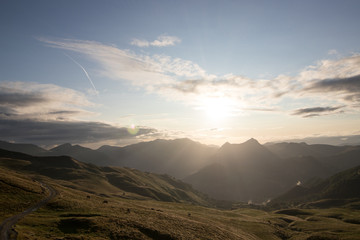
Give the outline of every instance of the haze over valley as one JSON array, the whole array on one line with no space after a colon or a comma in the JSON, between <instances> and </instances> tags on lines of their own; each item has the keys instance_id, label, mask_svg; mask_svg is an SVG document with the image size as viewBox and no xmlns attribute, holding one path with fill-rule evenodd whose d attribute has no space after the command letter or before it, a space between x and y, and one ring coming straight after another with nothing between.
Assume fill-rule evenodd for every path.
<instances>
[{"instance_id":1,"label":"haze over valley","mask_svg":"<svg viewBox=\"0 0 360 240\"><path fill-rule=\"evenodd\" d=\"M314 179L323 179L341 171L360 165L360 146L309 145L305 143L270 143L262 145L254 138L240 144L234 144L226 143L219 148L198 143L188 139L163 140L159 139L148 142L144 142L123 147L103 146L95 150L77 145L63 144L51 149L47 150L32 144L14 144L6 142L0 142L1 149L19 152L36 156L69 156L86 163L90 163L99 166L113 166L133 168L146 172L168 175L184 181L192 185L196 189L218 200L224 200L250 202L259 204L268 202L275 197L293 187Z\"/></svg>"},{"instance_id":2,"label":"haze over valley","mask_svg":"<svg viewBox=\"0 0 360 240\"><path fill-rule=\"evenodd\" d=\"M360 27L360 2L351 0L285 1L245 0L231 1L201 0L197 1L135 0L19 1L3 0L0 10L0 239L74 239L236 239L313 240L360 239Z\"/></svg>"},{"instance_id":3,"label":"haze over valley","mask_svg":"<svg viewBox=\"0 0 360 240\"><path fill-rule=\"evenodd\" d=\"M231 239L246 239L250 236L256 239L278 239L279 235L289 237L324 236L359 236L360 232L354 230L350 224L359 224L357 212L360 205L360 193L358 189L360 182L360 146L309 145L305 143L269 143L263 146L254 138L240 144L226 143L219 148L198 143L189 139L159 140L144 142L123 147L103 146L95 150L78 145L64 144L48 150L32 144L19 144L0 141L0 168L2 172L1 184L4 191L1 195L1 210L4 217L25 207L46 193L43 187L35 186L45 181L53 187L56 194L45 209L37 217L47 218L48 226L41 230L36 224L32 227L23 221L27 230L17 229L14 233L4 232L10 236L30 237L35 236L96 236L121 238L130 237L135 239L158 238L165 236L177 239L199 236L213 238L224 236ZM291 221L277 214L284 214L292 219L291 222L303 221L301 216L313 215L322 216L324 223L329 220L323 209L331 212L342 208L337 225L345 224L346 231L339 235L336 228L328 228L330 235L319 229L310 230L308 226L302 226L305 232L300 234L293 225L285 224L274 228L273 224L279 221ZM212 231L206 233L199 229L192 231L185 230L181 233L176 233L171 222L186 214L188 219L183 224L184 229L194 216L201 222L214 217L218 219L205 225ZM242 234L237 236L235 229L225 232L214 227L228 222L226 215L229 211L236 215ZM155 213L167 216L168 224L166 230L157 225L147 226L140 222ZM120 229L104 226L100 219L112 219L116 217L123 219ZM250 214L246 219L248 226L255 226L265 221L267 226L261 231L255 231L240 225L244 220L244 214ZM225 215L220 218L212 209L218 209ZM115 215L109 215L108 206L115 209ZM310 213L305 209L319 209ZM345 212L351 209L353 213L349 215ZM270 210L274 215L268 216ZM151 216L156 219L161 216ZM169 211L176 215L169 215Z\"/></svg>"}]
</instances>

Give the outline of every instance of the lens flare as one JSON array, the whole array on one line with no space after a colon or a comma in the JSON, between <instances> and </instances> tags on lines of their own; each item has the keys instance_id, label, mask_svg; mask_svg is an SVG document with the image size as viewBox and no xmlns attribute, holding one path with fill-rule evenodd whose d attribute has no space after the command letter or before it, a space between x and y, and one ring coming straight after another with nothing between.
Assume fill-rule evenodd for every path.
<instances>
[{"instance_id":1,"label":"lens flare","mask_svg":"<svg viewBox=\"0 0 360 240\"><path fill-rule=\"evenodd\" d=\"M128 133L132 135L136 135L139 131L139 128L133 124L131 124L131 126L127 128Z\"/></svg>"}]
</instances>

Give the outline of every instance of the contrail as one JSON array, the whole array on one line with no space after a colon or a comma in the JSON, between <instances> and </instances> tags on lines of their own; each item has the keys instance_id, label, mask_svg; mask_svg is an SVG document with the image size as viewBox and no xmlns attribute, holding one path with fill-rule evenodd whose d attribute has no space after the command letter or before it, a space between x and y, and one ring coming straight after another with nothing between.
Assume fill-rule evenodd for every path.
<instances>
[{"instance_id":1,"label":"contrail","mask_svg":"<svg viewBox=\"0 0 360 240\"><path fill-rule=\"evenodd\" d=\"M89 81L95 91L96 95L98 95L98 92L89 75L85 69L81 64L76 61L71 57L65 53L63 54L66 56L70 59L82 69Z\"/></svg>"}]
</instances>

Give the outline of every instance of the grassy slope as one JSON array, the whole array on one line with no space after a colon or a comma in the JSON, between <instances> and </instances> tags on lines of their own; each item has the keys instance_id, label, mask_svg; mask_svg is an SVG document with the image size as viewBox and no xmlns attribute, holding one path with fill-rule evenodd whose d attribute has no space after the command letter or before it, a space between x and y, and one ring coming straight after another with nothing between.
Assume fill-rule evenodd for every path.
<instances>
[{"instance_id":1,"label":"grassy slope","mask_svg":"<svg viewBox=\"0 0 360 240\"><path fill-rule=\"evenodd\" d=\"M14 170L21 171L28 174L37 174L55 179L60 183L65 186L87 192L105 196L119 196L134 199L152 199L164 201L181 202L187 202L204 205L209 205L206 196L196 191L189 185L166 175L161 175L142 172L134 169L115 167L98 167L94 165L83 163L69 157L64 156L56 157L35 157L24 154L2 150L0 148L0 165Z\"/></svg>"},{"instance_id":2,"label":"grassy slope","mask_svg":"<svg viewBox=\"0 0 360 240\"><path fill-rule=\"evenodd\" d=\"M311 181L300 186L295 187L286 193L273 200L270 204L271 206L276 207L295 206L310 207L324 208L348 205L360 204L360 166L358 166L339 173L323 180L317 180Z\"/></svg>"},{"instance_id":3,"label":"grassy slope","mask_svg":"<svg viewBox=\"0 0 360 240\"><path fill-rule=\"evenodd\" d=\"M25 210L29 206L34 204L46 196L38 182L35 182L30 178L12 171L0 167L0 221L2 221L8 217L21 212Z\"/></svg>"},{"instance_id":4,"label":"grassy slope","mask_svg":"<svg viewBox=\"0 0 360 240\"><path fill-rule=\"evenodd\" d=\"M94 194L66 187L60 184L63 180L59 181L42 176L40 180L53 186L60 194L46 206L22 219L16 226L16 230L19 234L17 239L135 239L311 239L360 239L360 210L342 208L301 210L295 209L284 211L267 212L260 210L245 208L233 210L222 210L184 203L164 202L149 200L134 200L110 196L106 197L98 195L96 191L101 189L94 189ZM32 203L21 201L24 195L37 199L42 196L39 184L31 180L29 175L18 174L11 170L2 171L1 178L14 183L10 187L12 203L5 206L4 196L10 198L2 192L1 199L1 210L10 205L20 206L24 209ZM7 210L7 214L17 213L19 209L12 208ZM17 188L31 190L25 194L16 190Z\"/></svg>"}]
</instances>

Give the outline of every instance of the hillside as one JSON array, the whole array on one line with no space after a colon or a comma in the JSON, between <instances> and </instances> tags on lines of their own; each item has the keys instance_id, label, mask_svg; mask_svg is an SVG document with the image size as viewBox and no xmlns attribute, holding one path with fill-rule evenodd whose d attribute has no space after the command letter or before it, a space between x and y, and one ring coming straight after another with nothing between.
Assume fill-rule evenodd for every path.
<instances>
[{"instance_id":1,"label":"hillside","mask_svg":"<svg viewBox=\"0 0 360 240\"><path fill-rule=\"evenodd\" d=\"M195 142L189 139L163 140L160 139L148 142L144 142L123 147L119 147L103 146L96 151L103 153L110 159L112 159L112 163L117 166L124 166L138 169L140 170L163 174L165 173L178 178L183 178L195 172L207 164L209 157L213 155L217 149L212 147Z\"/></svg>"},{"instance_id":2,"label":"hillside","mask_svg":"<svg viewBox=\"0 0 360 240\"><path fill-rule=\"evenodd\" d=\"M49 150L50 154L47 155L59 156L66 155L66 156L70 156L83 162L90 163L100 166L105 166L112 165L110 159L104 154L98 151L78 145L72 145L68 143L67 143L60 145Z\"/></svg>"},{"instance_id":3,"label":"hillside","mask_svg":"<svg viewBox=\"0 0 360 240\"><path fill-rule=\"evenodd\" d=\"M31 144L16 144L4 142L0 142L0 145L6 150L20 152L36 156L61 156L63 155L70 156L80 161L94 164L98 166L115 166L135 168L141 170L161 174L167 174L181 179L197 171L206 165L209 158L216 152L216 148L201 144L188 139L163 140L160 139L152 141L139 143L123 147L109 146L103 146L95 150L78 145L74 145L67 143L60 145L49 150L46 150Z\"/></svg>"},{"instance_id":4,"label":"hillside","mask_svg":"<svg viewBox=\"0 0 360 240\"><path fill-rule=\"evenodd\" d=\"M333 167L322 162L311 156L300 156L288 158L281 158L266 147L260 144L255 139L251 139L246 142L241 144L232 144L228 143L224 144L212 158L213 163L205 167L196 173L183 180L191 184L196 188L208 194L212 197L218 199L237 201L262 203L267 201L295 186L299 182L304 182L314 177L327 177L336 171Z\"/></svg>"},{"instance_id":5,"label":"hillside","mask_svg":"<svg viewBox=\"0 0 360 240\"><path fill-rule=\"evenodd\" d=\"M207 166L196 173L184 179L188 183L192 184L195 188L208 194L212 197L219 199L230 200L238 200L246 202L251 201L262 202L285 190L287 186L279 177L281 171L279 168L280 160L273 154L255 140L252 139L242 144L231 144L227 143L223 145L213 157L213 164Z\"/></svg>"},{"instance_id":6,"label":"hillside","mask_svg":"<svg viewBox=\"0 0 360 240\"><path fill-rule=\"evenodd\" d=\"M360 165L360 146L335 146L320 144L309 145L305 143L277 143L273 144L269 144L263 145L273 153L280 157L284 159L289 158L308 157L312 157L328 167L333 168L333 173L345 170L349 168L354 167Z\"/></svg>"},{"instance_id":7,"label":"hillside","mask_svg":"<svg viewBox=\"0 0 360 240\"><path fill-rule=\"evenodd\" d=\"M349 146L334 146L321 144L317 144L311 145L304 143L282 142L284 143L268 143L264 145L265 147L273 153L282 158L290 158L302 156L310 156L318 158L328 157L342 152L349 148Z\"/></svg>"},{"instance_id":8,"label":"hillside","mask_svg":"<svg viewBox=\"0 0 360 240\"><path fill-rule=\"evenodd\" d=\"M324 180L316 180L310 181L302 185L294 187L294 188L282 195L276 198L271 202L270 206L276 207L293 206L299 205L306 206L321 207L342 206L352 202L360 202L360 166L359 166L336 174Z\"/></svg>"},{"instance_id":9,"label":"hillside","mask_svg":"<svg viewBox=\"0 0 360 240\"><path fill-rule=\"evenodd\" d=\"M132 239L136 240L149 239L229 239L260 240L264 239L275 240L345 239L343 240L359 239L360 233L358 226L360 222L360 211L354 208L314 209L284 209L276 211L267 211L256 209L252 209L250 205L245 208L238 208L231 210L224 210L205 207L194 204L173 202L155 201L148 198L139 200L131 197L122 197L103 194L103 188L93 188L93 194L70 186L66 186L65 181L23 171L17 172L3 166L13 162L17 166L26 165L28 160L18 160L7 157L0 160L0 184L2 188L0 195L0 216L0 221L9 216L19 213L46 196L48 192L43 192L40 182L43 182L55 189L58 194L49 203L17 222L14 229L18 239L37 239L41 240L70 239L78 240L83 239Z\"/></svg>"},{"instance_id":10,"label":"hillside","mask_svg":"<svg viewBox=\"0 0 360 240\"><path fill-rule=\"evenodd\" d=\"M12 143L4 141L0 141L0 149L4 149L10 151L19 152L31 155L39 156L51 154L51 152L36 145L32 144L14 143Z\"/></svg>"},{"instance_id":11,"label":"hillside","mask_svg":"<svg viewBox=\"0 0 360 240\"><path fill-rule=\"evenodd\" d=\"M95 150L76 145L66 144L61 145L50 150L50 155L67 155L75 158L81 161L95 164L99 166L115 166L135 168L142 171L146 171L161 174L167 174L178 178L182 178L198 170L205 165L207 160L217 149L195 142L189 139L163 140L159 139L148 142L143 142L123 147L109 146L103 146Z\"/></svg>"},{"instance_id":12,"label":"hillside","mask_svg":"<svg viewBox=\"0 0 360 240\"><path fill-rule=\"evenodd\" d=\"M146 173L134 169L115 167L101 167L90 164L80 162L68 156L36 157L20 153L12 152L0 149L0 166L29 174L36 174L54 179L59 180L62 185L91 193L97 192L98 194L143 199L151 199L163 201L180 202L187 202L196 204L207 205L208 203L205 196L192 189L190 185L184 183L169 176Z\"/></svg>"},{"instance_id":13,"label":"hillside","mask_svg":"<svg viewBox=\"0 0 360 240\"><path fill-rule=\"evenodd\" d=\"M150 142L143 142L123 147L103 146L95 150L77 145L66 144L60 145L50 150L46 150L31 144L24 144L2 143L5 147L18 150L35 152L39 156L70 156L83 162L95 164L99 167L110 166L128 167L153 173L164 174L181 179L190 184L196 189L207 194L211 197L221 200L225 200L262 203L274 198L294 187L298 183L304 183L313 178L326 178L336 173L355 166L360 165L360 146L352 146L309 145L304 143L281 143L260 145L254 138L242 144L235 144L225 143L220 149L201 144L188 139L162 140L158 139ZM54 175L56 170L51 170Z\"/></svg>"}]
</instances>

